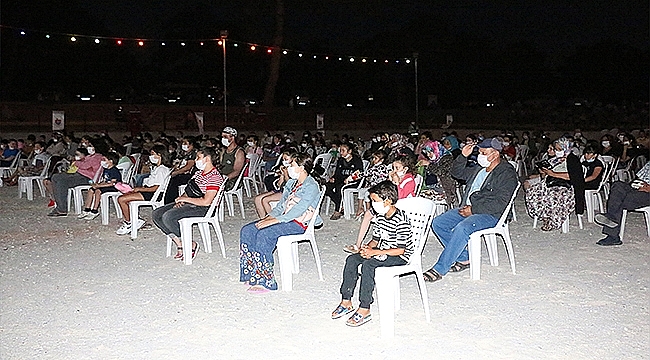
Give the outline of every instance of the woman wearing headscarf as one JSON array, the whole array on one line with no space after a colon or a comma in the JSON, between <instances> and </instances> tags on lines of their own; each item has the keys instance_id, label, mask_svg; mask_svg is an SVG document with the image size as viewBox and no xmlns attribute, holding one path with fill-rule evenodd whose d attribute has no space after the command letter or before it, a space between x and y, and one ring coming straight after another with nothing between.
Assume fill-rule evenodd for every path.
<instances>
[{"instance_id":1,"label":"woman wearing headscarf","mask_svg":"<svg viewBox=\"0 0 650 360\"><path fill-rule=\"evenodd\" d=\"M404 135L397 133L393 133L390 137L384 150L388 155L388 162L393 162L398 158L403 155L407 155L415 157L412 148L408 147L409 143L408 138Z\"/></svg>"},{"instance_id":2,"label":"woman wearing headscarf","mask_svg":"<svg viewBox=\"0 0 650 360\"><path fill-rule=\"evenodd\" d=\"M554 156L543 162L536 164L540 172L540 178L533 177L524 182L526 204L529 215L542 223L541 230L548 231L559 229L567 218L572 210L581 215L584 211L584 179L581 165L579 159L571 151L571 145L569 140L563 137L553 142Z\"/></svg>"},{"instance_id":3,"label":"woman wearing headscarf","mask_svg":"<svg viewBox=\"0 0 650 360\"><path fill-rule=\"evenodd\" d=\"M442 139L442 144L445 150L445 152L447 152L451 153L454 159L461 153L461 151L458 140L455 136L447 136Z\"/></svg>"},{"instance_id":4,"label":"woman wearing headscarf","mask_svg":"<svg viewBox=\"0 0 650 360\"><path fill-rule=\"evenodd\" d=\"M451 175L451 167L454 160L451 152L446 152L440 142L431 140L423 145L421 154L427 159L418 161L418 166L426 166L425 171L425 188L421 191L420 196L432 199L440 199L444 198L450 208L453 208L456 202L455 190L456 186L456 182ZM441 188L443 191L442 195L440 192Z\"/></svg>"}]
</instances>

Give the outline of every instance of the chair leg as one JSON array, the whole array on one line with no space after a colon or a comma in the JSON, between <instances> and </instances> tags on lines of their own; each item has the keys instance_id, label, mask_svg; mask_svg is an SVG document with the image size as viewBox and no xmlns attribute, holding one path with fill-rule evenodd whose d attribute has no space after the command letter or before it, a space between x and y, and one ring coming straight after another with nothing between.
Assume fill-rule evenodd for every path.
<instances>
[{"instance_id":1,"label":"chair leg","mask_svg":"<svg viewBox=\"0 0 650 360\"><path fill-rule=\"evenodd\" d=\"M317 245L315 241L310 241L310 245L311 245L315 260L316 261L317 269L319 276L319 280L323 281L324 280L322 272L322 268L321 261Z\"/></svg>"},{"instance_id":2,"label":"chair leg","mask_svg":"<svg viewBox=\"0 0 650 360\"><path fill-rule=\"evenodd\" d=\"M242 215L242 219L245 219L244 205L243 202L243 193L239 193L237 196L239 202L241 214Z\"/></svg>"},{"instance_id":3,"label":"chair leg","mask_svg":"<svg viewBox=\"0 0 650 360\"><path fill-rule=\"evenodd\" d=\"M514 250L512 244L512 243L508 228L506 228L504 232L502 234L504 241L507 253L513 274L516 274L515 263Z\"/></svg>"},{"instance_id":4,"label":"chair leg","mask_svg":"<svg viewBox=\"0 0 650 360\"><path fill-rule=\"evenodd\" d=\"M494 234L486 234L488 235L484 235L487 250L491 266L498 266L499 262L498 261L498 253L497 248L496 235Z\"/></svg>"},{"instance_id":5,"label":"chair leg","mask_svg":"<svg viewBox=\"0 0 650 360\"><path fill-rule=\"evenodd\" d=\"M207 254L212 252L211 241L211 236L210 231L209 224L205 222L201 222L197 224L202 239L204 250Z\"/></svg>"},{"instance_id":6,"label":"chair leg","mask_svg":"<svg viewBox=\"0 0 650 360\"><path fill-rule=\"evenodd\" d=\"M226 259L226 256L224 242L222 231L218 220L212 220L211 222L213 226L215 232L221 249L222 257Z\"/></svg>"},{"instance_id":7,"label":"chair leg","mask_svg":"<svg viewBox=\"0 0 650 360\"><path fill-rule=\"evenodd\" d=\"M389 339L394 337L394 325L395 307L394 300L395 298L393 293L394 289L394 285L389 277L378 272L375 277L378 307L380 318L381 337L384 339Z\"/></svg>"},{"instance_id":8,"label":"chair leg","mask_svg":"<svg viewBox=\"0 0 650 360\"><path fill-rule=\"evenodd\" d=\"M624 208L621 220L620 227L619 237L622 242L624 236L625 226L627 214L627 210L625 209Z\"/></svg>"},{"instance_id":9,"label":"chair leg","mask_svg":"<svg viewBox=\"0 0 650 360\"><path fill-rule=\"evenodd\" d=\"M569 217L568 215L566 219L563 223L561 227L562 234L563 233L568 233L569 231Z\"/></svg>"},{"instance_id":10,"label":"chair leg","mask_svg":"<svg viewBox=\"0 0 650 360\"><path fill-rule=\"evenodd\" d=\"M531 227L536 228L537 224L537 222L538 218L536 217L534 217L533 220L533 226Z\"/></svg>"},{"instance_id":11,"label":"chair leg","mask_svg":"<svg viewBox=\"0 0 650 360\"><path fill-rule=\"evenodd\" d=\"M428 294L426 285L424 279L422 269L421 271L421 267L417 272L416 270L416 276L424 309L425 313L425 317L427 322L430 322L430 309L428 299Z\"/></svg>"},{"instance_id":12,"label":"chair leg","mask_svg":"<svg viewBox=\"0 0 650 360\"><path fill-rule=\"evenodd\" d=\"M287 292L292 291L293 260L292 257L291 243L284 241L279 241L277 245L277 249L279 262L280 273L282 284L282 290Z\"/></svg>"},{"instance_id":13,"label":"chair leg","mask_svg":"<svg viewBox=\"0 0 650 360\"><path fill-rule=\"evenodd\" d=\"M299 242L295 241L291 243L291 250L292 268L292 272L297 275L300 271L299 262L298 243Z\"/></svg>"},{"instance_id":14,"label":"chair leg","mask_svg":"<svg viewBox=\"0 0 650 360\"><path fill-rule=\"evenodd\" d=\"M102 225L108 225L109 223L109 199L108 199L102 195L100 202L101 221Z\"/></svg>"},{"instance_id":15,"label":"chair leg","mask_svg":"<svg viewBox=\"0 0 650 360\"><path fill-rule=\"evenodd\" d=\"M129 204L129 211L132 224L136 224L135 223L139 217L139 206L138 206L132 202L130 203ZM130 236L132 240L136 240L138 231L137 226L131 226L131 232Z\"/></svg>"},{"instance_id":16,"label":"chair leg","mask_svg":"<svg viewBox=\"0 0 650 360\"><path fill-rule=\"evenodd\" d=\"M474 236L470 235L470 238L468 242L468 248L470 264L470 278L473 280L480 280L481 256L481 236Z\"/></svg>"},{"instance_id":17,"label":"chair leg","mask_svg":"<svg viewBox=\"0 0 650 360\"><path fill-rule=\"evenodd\" d=\"M181 240L183 251L183 257L185 265L192 265L192 224L184 223L181 218L180 224Z\"/></svg>"}]
</instances>

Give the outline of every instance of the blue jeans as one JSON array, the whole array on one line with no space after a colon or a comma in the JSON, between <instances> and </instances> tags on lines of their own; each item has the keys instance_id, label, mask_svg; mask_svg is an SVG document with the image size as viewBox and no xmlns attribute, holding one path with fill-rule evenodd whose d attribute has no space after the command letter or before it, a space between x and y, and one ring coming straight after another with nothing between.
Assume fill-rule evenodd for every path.
<instances>
[{"instance_id":1,"label":"blue jeans","mask_svg":"<svg viewBox=\"0 0 650 360\"><path fill-rule=\"evenodd\" d=\"M494 216L487 214L474 214L467 217L460 215L457 208L450 210L434 219L432 223L432 229L444 247L437 262L432 268L441 275L445 275L450 269L455 262L465 262L469 260L469 255L467 249L468 239L473 232L493 227L497 224L498 220Z\"/></svg>"}]
</instances>

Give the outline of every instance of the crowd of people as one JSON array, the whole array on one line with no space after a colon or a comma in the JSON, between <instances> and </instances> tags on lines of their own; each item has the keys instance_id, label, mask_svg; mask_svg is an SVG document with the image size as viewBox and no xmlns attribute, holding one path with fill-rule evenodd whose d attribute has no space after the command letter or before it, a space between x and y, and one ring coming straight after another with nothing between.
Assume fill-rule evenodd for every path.
<instances>
[{"instance_id":1,"label":"crowd of people","mask_svg":"<svg viewBox=\"0 0 650 360\"><path fill-rule=\"evenodd\" d=\"M586 139L579 129L553 140L544 133L506 131L490 136L474 132L461 137L455 131L445 132L439 139L426 131L420 134L376 133L367 141L346 135L325 139L322 133L286 133L242 134L232 127L224 127L219 137L158 134L157 138L147 133L117 142L105 133L77 138L71 133L54 132L51 137L29 135L26 139L2 139L1 165L13 172L2 179L5 186L16 185L21 176L45 174L51 218L68 216L68 190L79 185L90 185L79 218L88 222L98 217L102 193L121 191L117 201L124 216L116 234L127 235L133 228L156 227L176 244L175 260L197 255L200 245L193 240L191 249L182 249L179 219L204 216L220 191L234 190L238 178L261 170L265 189L253 199L259 219L243 226L240 231L240 281L246 285L250 293L265 293L277 289L274 271L273 252L280 236L303 233L314 216L316 228L323 226L318 207L322 189L335 208L329 221L341 221L345 210L342 202L345 189L357 188L356 208L352 217L360 222L356 243L342 247L349 254L343 272L340 303L332 313L332 319L353 313L346 324L356 327L369 321L376 267L407 264L414 250L408 218L394 205L401 199L418 196L434 200L449 210L433 219L432 230L444 248L438 260L424 275L426 282L440 281L448 272L459 272L469 268L468 241L472 232L496 226L521 180L528 215L540 224L543 231L559 230L572 212L582 215L586 208L585 190L602 190L605 182L610 190L605 213L594 216L606 236L598 245L621 245L618 235L623 211L650 205L650 168L647 162L650 140L644 131L605 133L598 139ZM163 184L168 184L163 199L164 205L153 210L151 225L129 213L129 202L150 200ZM136 164L137 153L142 161L131 182L123 183L124 170ZM359 295L360 304L355 312L351 299L359 276L361 280ZM614 181L609 177L617 171L634 175ZM332 159L330 166L317 161L323 153ZM246 167L258 159L263 163L257 170ZM614 171L606 171L611 163Z\"/></svg>"}]
</instances>

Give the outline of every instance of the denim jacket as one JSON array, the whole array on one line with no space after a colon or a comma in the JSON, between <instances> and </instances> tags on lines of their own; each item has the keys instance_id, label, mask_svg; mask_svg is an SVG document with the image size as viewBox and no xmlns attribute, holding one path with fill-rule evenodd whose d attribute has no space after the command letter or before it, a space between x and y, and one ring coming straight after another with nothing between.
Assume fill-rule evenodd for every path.
<instances>
[{"instance_id":1,"label":"denim jacket","mask_svg":"<svg viewBox=\"0 0 650 360\"><path fill-rule=\"evenodd\" d=\"M320 196L320 189L318 184L314 178L309 175L301 185L298 184L296 179L291 179L285 184L282 197L278 204L269 214L281 222L289 222L295 220L306 226L316 210ZM322 220L317 213L316 225L322 223ZM293 188L298 186L293 194Z\"/></svg>"}]
</instances>

